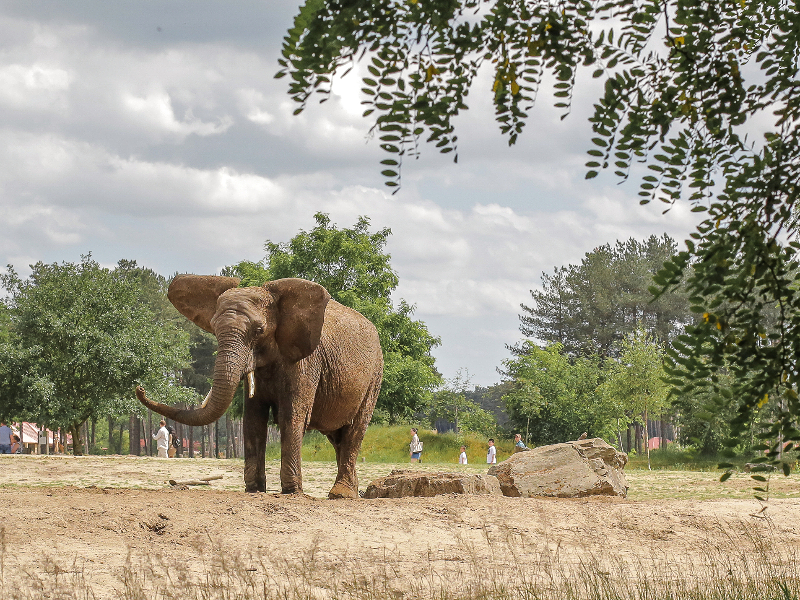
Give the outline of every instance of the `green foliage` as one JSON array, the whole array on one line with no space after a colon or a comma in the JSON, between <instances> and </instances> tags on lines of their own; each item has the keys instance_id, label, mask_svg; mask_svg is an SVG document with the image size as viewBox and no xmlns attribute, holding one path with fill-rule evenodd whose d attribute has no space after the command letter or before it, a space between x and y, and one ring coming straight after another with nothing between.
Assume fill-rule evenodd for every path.
<instances>
[{"instance_id":1,"label":"green foliage","mask_svg":"<svg viewBox=\"0 0 800 600\"><path fill-rule=\"evenodd\" d=\"M141 381L164 397L181 398L181 392L174 375L188 359L185 335L168 323L160 322L143 300L141 289L131 277L127 267L114 271L102 268L87 255L79 263L35 264L27 281L19 278L11 267L1 281L8 294L13 334L12 343L0 345L0 362L3 366L4 398L16 407L18 416L50 426L67 426L75 431L86 419L127 414L138 407L132 388Z\"/></svg>"},{"instance_id":2,"label":"green foliage","mask_svg":"<svg viewBox=\"0 0 800 600\"><path fill-rule=\"evenodd\" d=\"M431 349L440 344L439 338L431 335L423 322L411 319L415 308L401 299L396 309L391 302L391 294L398 284L397 276L390 268L390 255L383 250L391 230L387 228L369 234L369 219L361 216L352 228L337 228L325 213L315 213L316 227L308 232L302 230L287 243L281 244L266 241L267 255L262 263L243 262L229 269L229 273L241 277L243 286L260 285L269 280L288 277L298 277L314 281L324 286L335 300L358 311L377 327L384 356L384 376L378 403L379 412L387 415L391 423L407 418L426 405L441 379L435 368Z\"/></svg>"},{"instance_id":3,"label":"green foliage","mask_svg":"<svg viewBox=\"0 0 800 600\"><path fill-rule=\"evenodd\" d=\"M661 414L667 406L668 393L669 389L663 380L664 376L663 363L664 353L660 345L656 342L642 329L628 336L623 342L618 360L609 362L606 377L601 389L601 393L620 416L624 414L639 415L648 414L653 417Z\"/></svg>"},{"instance_id":4,"label":"green foliage","mask_svg":"<svg viewBox=\"0 0 800 600\"><path fill-rule=\"evenodd\" d=\"M607 369L606 379L597 392L606 399L606 403L620 420L627 416L626 423L633 417L643 424L645 433L645 444L649 461L650 454L647 424L649 419L662 415L668 406L668 387L664 381L665 374L663 368L664 353L660 345L651 338L642 328L629 335L623 342L620 355L616 361L609 361Z\"/></svg>"},{"instance_id":5,"label":"green foliage","mask_svg":"<svg viewBox=\"0 0 800 600\"><path fill-rule=\"evenodd\" d=\"M521 353L516 357L504 361L504 374L513 384L512 391L504 396L507 409L511 422L524 437L536 444L556 443L577 439L585 430L592 437L603 437L613 441L617 415L613 405L607 402L605 396L595 393L603 375L597 357L572 360L565 354L561 345L557 343L541 348L526 340L520 347Z\"/></svg>"},{"instance_id":6,"label":"green foliage","mask_svg":"<svg viewBox=\"0 0 800 600\"><path fill-rule=\"evenodd\" d=\"M8 308L4 302L0 301L0 344L7 343L11 340L12 333L11 326L11 316Z\"/></svg>"},{"instance_id":7,"label":"green foliage","mask_svg":"<svg viewBox=\"0 0 800 600\"><path fill-rule=\"evenodd\" d=\"M618 355L621 340L638 328L643 327L659 340L668 341L692 319L685 294L677 290L662 295L654 301L649 289L653 284L653 277L677 251L676 242L665 234L661 239L653 236L642 242L633 239L613 245L607 244L587 253L580 264L557 267L552 275L542 273L542 290L531 290L533 306L521 305L522 310L520 330L525 336L551 343L560 343L569 355L587 355L598 353L604 356Z\"/></svg>"},{"instance_id":8,"label":"green foliage","mask_svg":"<svg viewBox=\"0 0 800 600\"><path fill-rule=\"evenodd\" d=\"M456 434L464 432L473 432L488 437L495 435L497 431L497 423L492 413L483 409L476 403L466 397L467 389L470 385L470 377L468 371L460 369L453 378L447 381L443 388L434 393L426 410L426 414L432 427L436 427L436 420L443 420L454 424Z\"/></svg>"},{"instance_id":9,"label":"green foliage","mask_svg":"<svg viewBox=\"0 0 800 600\"><path fill-rule=\"evenodd\" d=\"M460 393L448 389L444 389L434 393L432 399L426 412L432 426L440 419L454 423L456 432L472 432L487 437L495 435L497 430L497 424L492 413L483 409Z\"/></svg>"},{"instance_id":10,"label":"green foliage","mask_svg":"<svg viewBox=\"0 0 800 600\"><path fill-rule=\"evenodd\" d=\"M702 388L696 388L687 393L673 398L672 403L673 419L680 431L679 440L682 444L696 448L699 453L704 456L715 456L725 448L725 442L730 434L730 423L735 415L733 407L729 407L725 410L712 413L708 411L707 406L713 403L712 396ZM717 372L718 377L729 380L731 376L723 369Z\"/></svg>"},{"instance_id":11,"label":"green foliage","mask_svg":"<svg viewBox=\"0 0 800 600\"><path fill-rule=\"evenodd\" d=\"M476 386L471 390L464 390L464 396L491 414L494 420L500 428L505 428L508 423L509 419L505 409L505 403L502 397L511 391L514 385L511 382L505 381L486 387Z\"/></svg>"},{"instance_id":12,"label":"green foliage","mask_svg":"<svg viewBox=\"0 0 800 600\"><path fill-rule=\"evenodd\" d=\"M389 156L384 162L387 185L398 186L403 156L416 156L422 138L446 153L456 150L455 117L466 108L465 99L482 64L494 69L493 99L499 128L512 144L523 128L542 82L552 80L556 107L569 114L580 67L588 68L604 85L590 121L594 135L585 177L595 178L601 169L611 168L619 179L626 179L637 161L646 165L639 192L642 204L657 200L669 207L685 198L702 219L692 239L656 279L655 292L663 293L685 283L692 308L704 321L688 327L670 351L667 368L671 384L682 394L706 387L718 412L733 408L730 445L736 445L763 403L772 402L776 409L772 428L762 434L775 459L779 440L800 441L800 398L800 295L798 285L796 217L800 175L800 92L798 88L800 13L797 3L769 0L690 2L683 0L535 2L508 3L495 0L383 0L361 3L306 1L285 39L279 76L291 75L289 91L301 110L314 91L329 95L333 74L366 56L368 74L363 78L366 113L375 119L373 128ZM778 306L775 327L765 326L761 309ZM733 376L730 385L721 385L715 371L725 364Z\"/></svg>"},{"instance_id":13,"label":"green foliage","mask_svg":"<svg viewBox=\"0 0 800 600\"><path fill-rule=\"evenodd\" d=\"M158 322L182 329L189 337L190 363L182 370L179 378L181 385L195 390L197 394L204 397L210 389L216 355L217 343L213 335L197 327L177 310L167 298L167 292L171 279L166 278L150 269L139 267L135 261L120 260L115 271L138 286L141 301L151 310ZM189 400L197 400L187 393L182 399Z\"/></svg>"}]
</instances>

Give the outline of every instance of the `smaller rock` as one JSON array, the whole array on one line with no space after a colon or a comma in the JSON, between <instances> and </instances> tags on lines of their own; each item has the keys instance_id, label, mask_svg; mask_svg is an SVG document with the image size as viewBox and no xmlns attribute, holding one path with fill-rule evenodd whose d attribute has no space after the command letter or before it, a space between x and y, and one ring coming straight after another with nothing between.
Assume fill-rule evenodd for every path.
<instances>
[{"instance_id":1,"label":"smaller rock","mask_svg":"<svg viewBox=\"0 0 800 600\"><path fill-rule=\"evenodd\" d=\"M497 477L480 474L469 475L454 473L431 473L407 470L392 470L389 476L375 480L367 487L364 497L372 499L377 498L432 497L437 495L450 494L503 495Z\"/></svg>"}]
</instances>

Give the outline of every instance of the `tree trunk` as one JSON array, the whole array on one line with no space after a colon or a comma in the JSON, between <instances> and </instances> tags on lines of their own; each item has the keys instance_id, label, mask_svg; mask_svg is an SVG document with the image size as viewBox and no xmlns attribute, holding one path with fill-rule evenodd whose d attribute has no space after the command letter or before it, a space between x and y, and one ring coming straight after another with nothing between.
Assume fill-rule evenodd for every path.
<instances>
[{"instance_id":1,"label":"tree trunk","mask_svg":"<svg viewBox=\"0 0 800 600\"><path fill-rule=\"evenodd\" d=\"M153 428L152 419L152 411L148 409L148 417L146 433L145 439L145 443L147 450L147 456L153 456L152 439Z\"/></svg>"},{"instance_id":2,"label":"tree trunk","mask_svg":"<svg viewBox=\"0 0 800 600\"><path fill-rule=\"evenodd\" d=\"M116 454L121 455L122 453L123 430L123 421L120 421L119 425L119 429L118 442L116 448Z\"/></svg>"},{"instance_id":3,"label":"tree trunk","mask_svg":"<svg viewBox=\"0 0 800 600\"><path fill-rule=\"evenodd\" d=\"M139 456L139 442L138 444L139 434L138 417L132 413L129 416L129 455Z\"/></svg>"},{"instance_id":4,"label":"tree trunk","mask_svg":"<svg viewBox=\"0 0 800 600\"><path fill-rule=\"evenodd\" d=\"M629 422L626 429L626 452L630 453L632 447L631 432L631 426Z\"/></svg>"},{"instance_id":5,"label":"tree trunk","mask_svg":"<svg viewBox=\"0 0 800 600\"><path fill-rule=\"evenodd\" d=\"M176 421L176 434L179 441L179 444L176 449L176 457L181 457L183 449L183 434L185 427L182 423Z\"/></svg>"},{"instance_id":6,"label":"tree trunk","mask_svg":"<svg viewBox=\"0 0 800 600\"><path fill-rule=\"evenodd\" d=\"M115 421L110 415L108 418L108 453L113 455L114 451L114 443L113 435L114 431Z\"/></svg>"},{"instance_id":7,"label":"tree trunk","mask_svg":"<svg viewBox=\"0 0 800 600\"><path fill-rule=\"evenodd\" d=\"M233 442L233 432L231 420L229 415L226 415L226 446L225 444L226 452L226 459L229 459L233 457L232 440Z\"/></svg>"},{"instance_id":8,"label":"tree trunk","mask_svg":"<svg viewBox=\"0 0 800 600\"><path fill-rule=\"evenodd\" d=\"M648 412L645 408L644 415L644 424L645 430L644 428L645 443L647 455L648 465L648 470L651 470L650 456L649 439L649 429Z\"/></svg>"},{"instance_id":9,"label":"tree trunk","mask_svg":"<svg viewBox=\"0 0 800 600\"><path fill-rule=\"evenodd\" d=\"M85 455L90 455L89 438L89 430L88 419L82 423L83 433L83 441L84 445L83 447L83 451Z\"/></svg>"},{"instance_id":10,"label":"tree trunk","mask_svg":"<svg viewBox=\"0 0 800 600\"><path fill-rule=\"evenodd\" d=\"M194 458L194 426L188 426L188 452L189 458Z\"/></svg>"},{"instance_id":11,"label":"tree trunk","mask_svg":"<svg viewBox=\"0 0 800 600\"><path fill-rule=\"evenodd\" d=\"M83 456L81 434L81 425L77 423L72 423L70 426L70 430L72 435L73 455L76 456Z\"/></svg>"},{"instance_id":12,"label":"tree trunk","mask_svg":"<svg viewBox=\"0 0 800 600\"><path fill-rule=\"evenodd\" d=\"M219 419L213 423L214 433L214 458L219 458L220 453L219 446Z\"/></svg>"},{"instance_id":13,"label":"tree trunk","mask_svg":"<svg viewBox=\"0 0 800 600\"><path fill-rule=\"evenodd\" d=\"M91 438L90 449L95 447L96 445L96 438L95 434L96 430L96 422L97 420L94 416L91 420ZM87 454L89 453L88 451Z\"/></svg>"}]
</instances>

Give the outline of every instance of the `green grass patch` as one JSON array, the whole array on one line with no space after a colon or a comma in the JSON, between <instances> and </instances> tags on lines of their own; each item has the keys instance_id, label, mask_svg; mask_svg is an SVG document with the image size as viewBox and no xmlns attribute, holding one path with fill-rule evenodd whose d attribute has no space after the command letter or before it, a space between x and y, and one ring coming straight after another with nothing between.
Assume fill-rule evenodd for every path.
<instances>
[{"instance_id":1,"label":"green grass patch","mask_svg":"<svg viewBox=\"0 0 800 600\"><path fill-rule=\"evenodd\" d=\"M440 434L433 431L419 428L419 437L425 447L422 456L422 463L445 463L457 464L461 445L465 445L469 463L474 464L486 464L487 438L470 433L461 434L449 433ZM367 462L388 463L404 463L410 461L409 446L411 438L409 425L395 426L373 425L368 428L361 449L359 458ZM335 450L324 434L314 431L308 431L303 440L302 461L335 461ZM497 459L500 463L513 453L514 443L512 439L502 439L498 437L494 439L497 447ZM280 443L268 444L266 455L268 460L276 460L280 458Z\"/></svg>"}]
</instances>

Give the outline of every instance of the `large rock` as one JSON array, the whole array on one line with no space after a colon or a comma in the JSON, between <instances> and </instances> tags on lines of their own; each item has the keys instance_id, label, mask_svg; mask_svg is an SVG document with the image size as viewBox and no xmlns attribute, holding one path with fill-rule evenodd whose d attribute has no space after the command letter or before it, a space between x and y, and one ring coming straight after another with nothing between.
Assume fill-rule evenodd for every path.
<instances>
[{"instance_id":1,"label":"large rock","mask_svg":"<svg viewBox=\"0 0 800 600\"><path fill-rule=\"evenodd\" d=\"M487 474L497 476L504 496L529 497L540 496L563 497L581 497L595 495L627 496L628 487L623 470L628 459L626 454L618 451L601 439L594 438L534 448L527 452L515 453L508 459L491 467Z\"/></svg>"},{"instance_id":2,"label":"large rock","mask_svg":"<svg viewBox=\"0 0 800 600\"><path fill-rule=\"evenodd\" d=\"M459 494L502 495L500 484L496 476L478 474L430 473L407 470L393 470L389 476L375 480L367 488L364 497L371 498L430 497L443 494Z\"/></svg>"}]
</instances>

